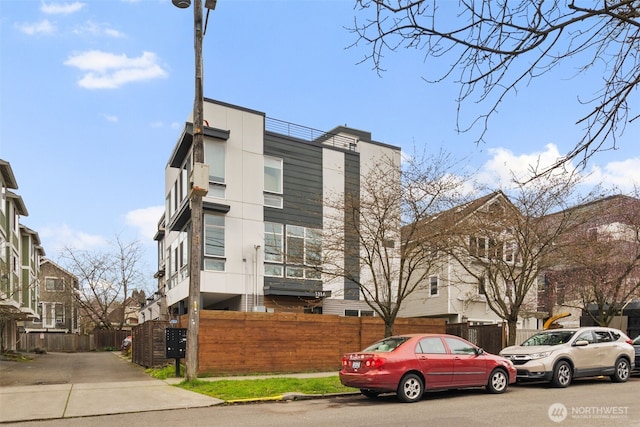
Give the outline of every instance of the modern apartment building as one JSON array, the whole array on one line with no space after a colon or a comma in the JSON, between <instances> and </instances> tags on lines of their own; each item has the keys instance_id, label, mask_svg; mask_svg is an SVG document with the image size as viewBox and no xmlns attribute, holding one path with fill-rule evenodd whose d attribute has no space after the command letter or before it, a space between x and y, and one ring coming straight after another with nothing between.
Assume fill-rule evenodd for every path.
<instances>
[{"instance_id":1,"label":"modern apartment building","mask_svg":"<svg viewBox=\"0 0 640 427\"><path fill-rule=\"evenodd\" d=\"M10 164L4 160L0 160L0 310L0 344L2 350L15 350L18 324L26 319L38 317L39 295L39 272L40 260L45 254L37 233L20 223L20 218L29 215L21 196L11 190L18 190L18 185Z\"/></svg>"},{"instance_id":2,"label":"modern apartment building","mask_svg":"<svg viewBox=\"0 0 640 427\"><path fill-rule=\"evenodd\" d=\"M328 222L326 199L346 194L360 194L360 181L368 169L381 166L383 159L391 159L396 168L400 168L400 148L374 141L369 132L339 126L328 133L267 117L265 113L204 98L204 157L209 170L209 189L203 200L202 270L200 274L201 309L244 311L281 311L352 315L371 315L371 310L363 301L356 285L347 280L329 280L319 269L323 235ZM159 281L159 290L152 302L142 309L143 321L186 313L189 284L189 244L191 236L190 181L192 170L193 127L189 118L165 167L166 208L158 226L159 269L156 275ZM344 244L353 248L353 236L346 235ZM345 257L344 263L354 263L353 259Z\"/></svg>"}]
</instances>

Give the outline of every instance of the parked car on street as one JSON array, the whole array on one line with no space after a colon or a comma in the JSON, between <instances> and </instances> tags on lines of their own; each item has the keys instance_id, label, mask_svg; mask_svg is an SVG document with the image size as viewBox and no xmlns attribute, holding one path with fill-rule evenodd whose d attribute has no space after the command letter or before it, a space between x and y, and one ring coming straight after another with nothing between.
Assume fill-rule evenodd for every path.
<instances>
[{"instance_id":1,"label":"parked car on street","mask_svg":"<svg viewBox=\"0 0 640 427\"><path fill-rule=\"evenodd\" d=\"M377 342L359 352L345 354L342 358L342 367L339 373L340 380L343 385L360 389L361 393L370 398L374 398L383 393L394 392L402 402L418 402L426 390L450 389L474 387L485 387L490 393L504 393L509 385L516 381L516 369L510 361L502 357L485 352L471 343L459 337L445 334L412 334L388 337Z\"/></svg>"},{"instance_id":2,"label":"parked car on street","mask_svg":"<svg viewBox=\"0 0 640 427\"><path fill-rule=\"evenodd\" d=\"M603 327L584 327L580 328L546 330L535 334L518 346L504 348L499 354L513 362L517 369L517 381L531 380L551 382L555 387L568 387L574 378L607 375L614 382L626 382L635 363L634 349L629 338L620 330Z\"/></svg>"},{"instance_id":3,"label":"parked car on street","mask_svg":"<svg viewBox=\"0 0 640 427\"><path fill-rule=\"evenodd\" d=\"M635 352L635 365L634 372L640 372L640 334L639 336L635 338L632 342Z\"/></svg>"}]
</instances>

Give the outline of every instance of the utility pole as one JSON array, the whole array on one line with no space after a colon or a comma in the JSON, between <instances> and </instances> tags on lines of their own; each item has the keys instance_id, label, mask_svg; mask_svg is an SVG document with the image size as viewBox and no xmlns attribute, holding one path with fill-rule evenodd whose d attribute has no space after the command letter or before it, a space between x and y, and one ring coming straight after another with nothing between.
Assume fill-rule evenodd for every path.
<instances>
[{"instance_id":1,"label":"utility pole","mask_svg":"<svg viewBox=\"0 0 640 427\"><path fill-rule=\"evenodd\" d=\"M208 193L208 168L204 163L204 136L203 131L204 123L203 110L204 106L203 87L203 70L202 47L204 34L203 25L203 13L202 0L195 0L193 4L194 14L195 85L195 92L193 114L192 166L190 181L191 231L189 273L189 291L187 337L185 360L185 379L189 381L197 378L199 364L198 359L199 316L200 306L200 283L202 266L203 206L203 197ZM187 8L191 0L172 0L173 4L180 8ZM211 10L215 9L216 0L205 0L205 7Z\"/></svg>"},{"instance_id":2,"label":"utility pole","mask_svg":"<svg viewBox=\"0 0 640 427\"><path fill-rule=\"evenodd\" d=\"M191 229L188 320L185 379L189 381L197 378L199 364L198 359L198 347L199 325L201 265L202 247L202 222L203 218L202 201L202 195L200 191L194 191L193 182L190 196L191 210ZM194 165L193 172L196 165L204 163L203 132L203 92L202 51L203 33L202 4L201 0L195 0L193 4L194 12L194 39L195 61L195 93L193 113L193 144L192 153Z\"/></svg>"}]
</instances>

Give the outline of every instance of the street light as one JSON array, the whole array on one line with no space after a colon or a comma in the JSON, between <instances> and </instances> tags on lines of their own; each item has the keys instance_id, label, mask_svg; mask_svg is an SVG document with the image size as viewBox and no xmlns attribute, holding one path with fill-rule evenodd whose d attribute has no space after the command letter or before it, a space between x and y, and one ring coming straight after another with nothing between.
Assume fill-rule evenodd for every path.
<instances>
[{"instance_id":1,"label":"street light","mask_svg":"<svg viewBox=\"0 0 640 427\"><path fill-rule=\"evenodd\" d=\"M193 181L190 195L191 213L191 229L188 314L187 337L185 361L185 380L193 380L197 378L198 368L198 346L199 324L200 286L202 245L201 238L203 229L202 224L203 217L202 198L207 192L206 186L194 187ZM202 45L203 37L202 0L196 0L193 5L194 13L194 39L195 61L195 92L193 114L193 172L204 163L203 136L203 128L204 124L203 111ZM181 8L188 8L191 0L171 0L175 6ZM209 9L215 9L216 0L205 0L205 6Z\"/></svg>"}]
</instances>

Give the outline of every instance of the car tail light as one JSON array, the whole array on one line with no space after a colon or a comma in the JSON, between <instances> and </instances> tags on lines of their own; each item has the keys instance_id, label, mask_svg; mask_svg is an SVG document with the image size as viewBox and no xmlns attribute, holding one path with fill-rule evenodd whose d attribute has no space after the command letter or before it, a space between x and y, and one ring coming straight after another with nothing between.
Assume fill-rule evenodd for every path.
<instances>
[{"instance_id":1,"label":"car tail light","mask_svg":"<svg viewBox=\"0 0 640 427\"><path fill-rule=\"evenodd\" d=\"M633 341L632 340L628 338L625 342L628 344L633 345Z\"/></svg>"},{"instance_id":2,"label":"car tail light","mask_svg":"<svg viewBox=\"0 0 640 427\"><path fill-rule=\"evenodd\" d=\"M368 368L378 368L382 366L384 364L385 360L384 358L374 356L374 357L369 358L364 361L364 366Z\"/></svg>"}]
</instances>

